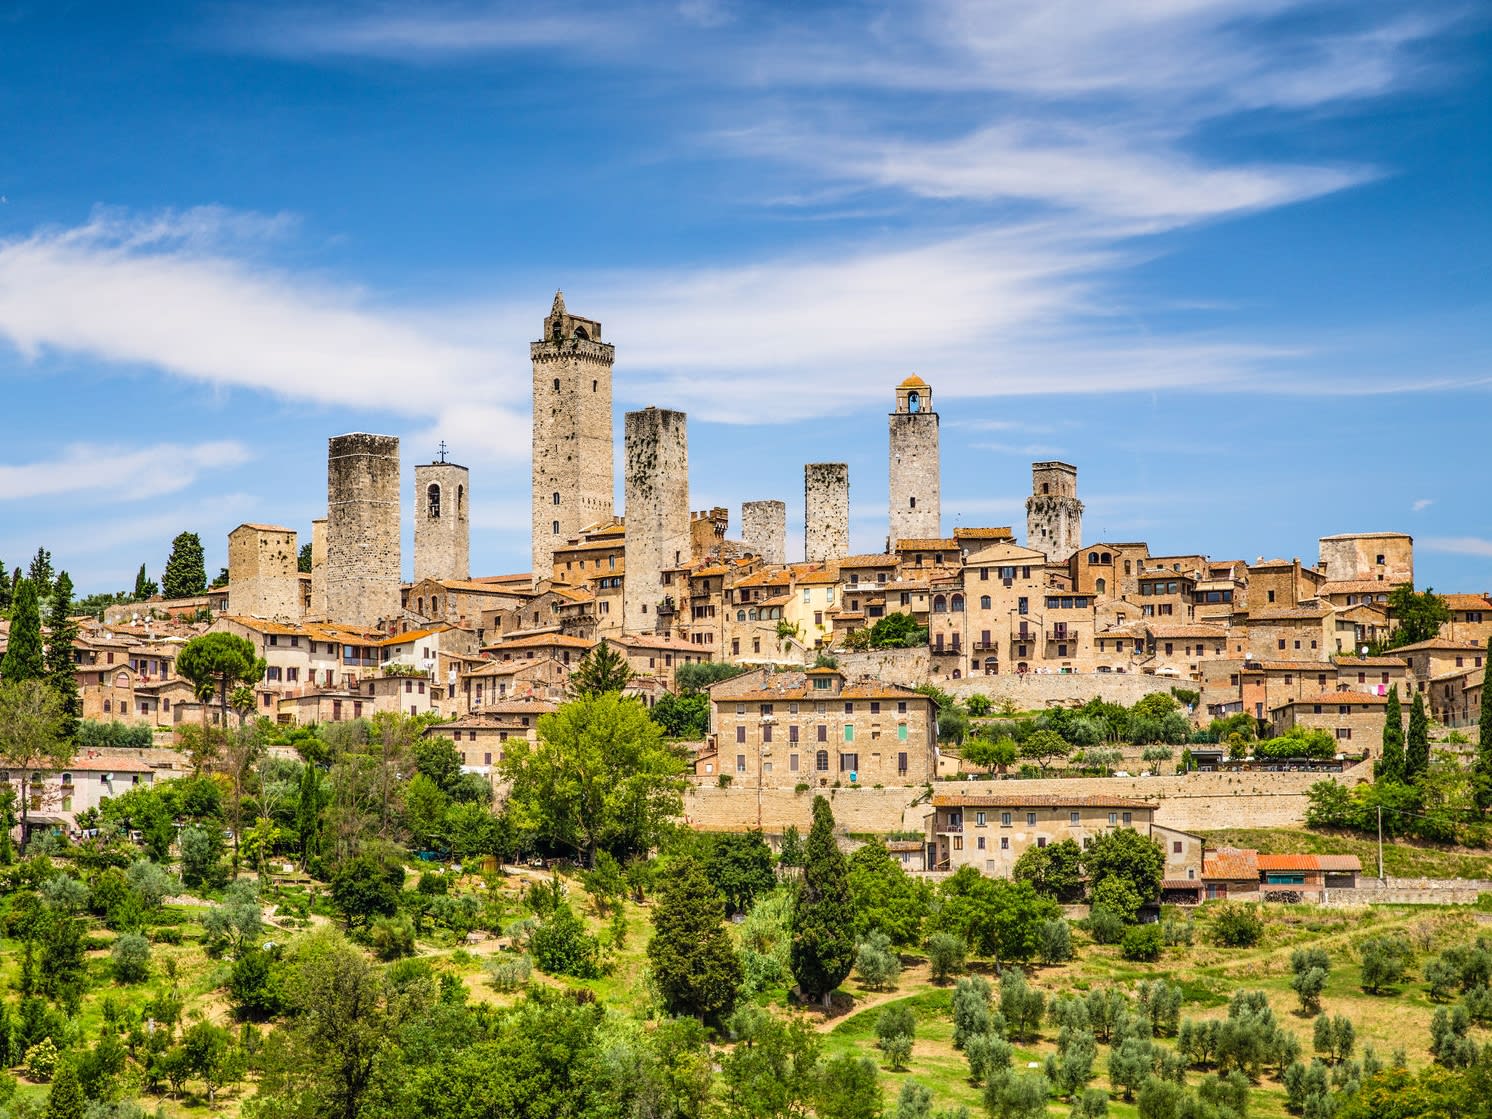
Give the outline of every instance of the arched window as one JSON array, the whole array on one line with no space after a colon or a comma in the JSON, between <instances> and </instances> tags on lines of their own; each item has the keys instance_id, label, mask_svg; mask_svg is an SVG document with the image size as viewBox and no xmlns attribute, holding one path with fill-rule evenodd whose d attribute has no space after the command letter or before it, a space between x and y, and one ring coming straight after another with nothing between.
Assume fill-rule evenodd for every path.
<instances>
[{"instance_id":1,"label":"arched window","mask_svg":"<svg viewBox=\"0 0 1492 1119\"><path fill-rule=\"evenodd\" d=\"M561 496L559 491L554 491L552 494L552 504L558 507L561 503Z\"/></svg>"},{"instance_id":2,"label":"arched window","mask_svg":"<svg viewBox=\"0 0 1492 1119\"><path fill-rule=\"evenodd\" d=\"M938 595L933 598L932 606L932 610L937 613L946 612L947 608L947 601L944 595Z\"/></svg>"},{"instance_id":3,"label":"arched window","mask_svg":"<svg viewBox=\"0 0 1492 1119\"><path fill-rule=\"evenodd\" d=\"M1100 562L1103 564L1108 565L1112 563L1112 558L1111 554L1107 552L1103 552L1100 558Z\"/></svg>"},{"instance_id":4,"label":"arched window","mask_svg":"<svg viewBox=\"0 0 1492 1119\"><path fill-rule=\"evenodd\" d=\"M1042 483L1042 493L1045 495L1050 493L1049 483Z\"/></svg>"},{"instance_id":5,"label":"arched window","mask_svg":"<svg viewBox=\"0 0 1492 1119\"><path fill-rule=\"evenodd\" d=\"M552 534L557 536L560 532L560 522L556 520L552 522Z\"/></svg>"},{"instance_id":6,"label":"arched window","mask_svg":"<svg viewBox=\"0 0 1492 1119\"><path fill-rule=\"evenodd\" d=\"M955 668L952 673L952 677L955 679L961 679L961 669Z\"/></svg>"},{"instance_id":7,"label":"arched window","mask_svg":"<svg viewBox=\"0 0 1492 1119\"><path fill-rule=\"evenodd\" d=\"M951 610L954 612L963 612L965 603L963 594L955 593L951 599Z\"/></svg>"},{"instance_id":8,"label":"arched window","mask_svg":"<svg viewBox=\"0 0 1492 1119\"><path fill-rule=\"evenodd\" d=\"M815 767L817 772L828 772L829 768L829 754L827 750L818 750L815 756Z\"/></svg>"},{"instance_id":9,"label":"arched window","mask_svg":"<svg viewBox=\"0 0 1492 1119\"><path fill-rule=\"evenodd\" d=\"M427 514L432 519L438 519L441 514L441 493L439 484L431 483L427 489Z\"/></svg>"},{"instance_id":10,"label":"arched window","mask_svg":"<svg viewBox=\"0 0 1492 1119\"><path fill-rule=\"evenodd\" d=\"M432 598L431 605L433 613L438 614L440 610L440 605L438 596Z\"/></svg>"},{"instance_id":11,"label":"arched window","mask_svg":"<svg viewBox=\"0 0 1492 1119\"><path fill-rule=\"evenodd\" d=\"M1106 593L1106 580L1101 578L1096 581L1096 592L1101 595Z\"/></svg>"},{"instance_id":12,"label":"arched window","mask_svg":"<svg viewBox=\"0 0 1492 1119\"><path fill-rule=\"evenodd\" d=\"M1124 567L1124 572L1126 576L1131 574L1131 560L1125 560Z\"/></svg>"},{"instance_id":13,"label":"arched window","mask_svg":"<svg viewBox=\"0 0 1492 1119\"><path fill-rule=\"evenodd\" d=\"M742 609L738 609L736 613L736 621L745 621L745 611Z\"/></svg>"},{"instance_id":14,"label":"arched window","mask_svg":"<svg viewBox=\"0 0 1492 1119\"><path fill-rule=\"evenodd\" d=\"M920 394L914 390L908 393L908 410L912 413L919 413L921 404Z\"/></svg>"},{"instance_id":15,"label":"arched window","mask_svg":"<svg viewBox=\"0 0 1492 1119\"><path fill-rule=\"evenodd\" d=\"M588 331L582 326L577 325L575 328L575 338L582 340L589 340Z\"/></svg>"},{"instance_id":16,"label":"arched window","mask_svg":"<svg viewBox=\"0 0 1492 1119\"><path fill-rule=\"evenodd\" d=\"M1088 564L1097 564L1099 561L1098 552L1090 552L1088 556Z\"/></svg>"},{"instance_id":17,"label":"arched window","mask_svg":"<svg viewBox=\"0 0 1492 1119\"><path fill-rule=\"evenodd\" d=\"M755 621L759 620L757 608L753 607L748 610L747 620Z\"/></svg>"},{"instance_id":18,"label":"arched window","mask_svg":"<svg viewBox=\"0 0 1492 1119\"><path fill-rule=\"evenodd\" d=\"M417 597L417 613L424 617L424 600L422 596Z\"/></svg>"},{"instance_id":19,"label":"arched window","mask_svg":"<svg viewBox=\"0 0 1492 1119\"><path fill-rule=\"evenodd\" d=\"M986 610L990 609L992 605L991 596L985 595L980 597L980 608Z\"/></svg>"},{"instance_id":20,"label":"arched window","mask_svg":"<svg viewBox=\"0 0 1492 1119\"><path fill-rule=\"evenodd\" d=\"M456 510L458 517L463 513L464 507L464 485L458 485Z\"/></svg>"}]
</instances>

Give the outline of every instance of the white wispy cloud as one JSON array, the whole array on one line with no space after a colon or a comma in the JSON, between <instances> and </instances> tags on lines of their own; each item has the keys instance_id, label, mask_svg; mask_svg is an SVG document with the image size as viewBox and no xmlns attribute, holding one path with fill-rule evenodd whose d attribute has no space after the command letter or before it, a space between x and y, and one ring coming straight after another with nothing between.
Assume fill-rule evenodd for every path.
<instances>
[{"instance_id":1,"label":"white wispy cloud","mask_svg":"<svg viewBox=\"0 0 1492 1119\"><path fill-rule=\"evenodd\" d=\"M1420 512L1434 504L1434 499L1425 498L1415 499L1411 506L1411 511L1416 513Z\"/></svg>"},{"instance_id":2,"label":"white wispy cloud","mask_svg":"<svg viewBox=\"0 0 1492 1119\"><path fill-rule=\"evenodd\" d=\"M1470 536L1459 537L1427 537L1418 539L1417 543L1421 548L1433 552L1475 556L1492 558L1492 540Z\"/></svg>"},{"instance_id":3,"label":"white wispy cloud","mask_svg":"<svg viewBox=\"0 0 1492 1119\"><path fill-rule=\"evenodd\" d=\"M13 501L67 494L89 494L116 500L141 500L179 491L193 484L202 473L242 465L252 457L245 446L235 441L217 441L188 445L167 443L135 448L78 443L66 446L57 457L38 462L15 464L0 463L0 501Z\"/></svg>"}]
</instances>

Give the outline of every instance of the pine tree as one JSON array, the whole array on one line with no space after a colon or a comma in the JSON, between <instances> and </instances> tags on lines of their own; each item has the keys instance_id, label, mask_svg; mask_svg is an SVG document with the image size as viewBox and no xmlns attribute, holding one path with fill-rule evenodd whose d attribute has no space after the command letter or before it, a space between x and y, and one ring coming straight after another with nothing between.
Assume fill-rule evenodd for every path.
<instances>
[{"instance_id":1,"label":"pine tree","mask_svg":"<svg viewBox=\"0 0 1492 1119\"><path fill-rule=\"evenodd\" d=\"M0 677L9 682L45 679L46 665L42 641L39 607L35 585L28 579L22 579L18 584L12 609L7 651L0 663Z\"/></svg>"},{"instance_id":2,"label":"pine tree","mask_svg":"<svg viewBox=\"0 0 1492 1119\"><path fill-rule=\"evenodd\" d=\"M742 967L724 923L724 900L696 859L686 856L673 864L661 887L653 917L655 933L646 950L653 976L670 1014L690 1014L704 1021L718 1021L732 1009L742 977Z\"/></svg>"},{"instance_id":3,"label":"pine tree","mask_svg":"<svg viewBox=\"0 0 1492 1119\"><path fill-rule=\"evenodd\" d=\"M70 740L73 736L82 713L82 703L78 688L75 668L73 643L78 634L78 626L70 617L73 594L73 585L68 573L64 570L58 574L47 618L46 668L48 680L59 697L64 717L64 736Z\"/></svg>"},{"instance_id":4,"label":"pine tree","mask_svg":"<svg viewBox=\"0 0 1492 1119\"><path fill-rule=\"evenodd\" d=\"M1475 796L1478 810L1484 813L1492 803L1492 638L1489 638L1484 664L1479 723L1479 743L1474 764Z\"/></svg>"},{"instance_id":5,"label":"pine tree","mask_svg":"<svg viewBox=\"0 0 1492 1119\"><path fill-rule=\"evenodd\" d=\"M829 802L823 797L813 798L813 822L806 846L805 866L792 917L791 967L800 990L807 997L820 998L828 1007L832 993L849 973L855 960L854 909L848 885L847 862L833 835L834 821Z\"/></svg>"},{"instance_id":6,"label":"pine tree","mask_svg":"<svg viewBox=\"0 0 1492 1119\"><path fill-rule=\"evenodd\" d=\"M577 665L571 674L568 684L569 695L573 698L621 692L627 685L632 675L624 657L603 639Z\"/></svg>"},{"instance_id":7,"label":"pine tree","mask_svg":"<svg viewBox=\"0 0 1492 1119\"><path fill-rule=\"evenodd\" d=\"M207 588L203 547L197 533L183 532L175 537L161 582L161 590L167 599L183 598L203 594Z\"/></svg>"},{"instance_id":8,"label":"pine tree","mask_svg":"<svg viewBox=\"0 0 1492 1119\"><path fill-rule=\"evenodd\" d=\"M83 1119L85 1111L85 1099L73 1061L65 1060L60 1063L43 1114L43 1119Z\"/></svg>"},{"instance_id":9,"label":"pine tree","mask_svg":"<svg viewBox=\"0 0 1492 1119\"><path fill-rule=\"evenodd\" d=\"M1390 688L1385 709L1385 721L1383 730L1381 755L1374 768L1375 781L1403 783L1406 773L1404 729L1397 684Z\"/></svg>"},{"instance_id":10,"label":"pine tree","mask_svg":"<svg viewBox=\"0 0 1492 1119\"><path fill-rule=\"evenodd\" d=\"M49 598L53 592L54 571L49 550L39 547L29 566L28 578L32 582L38 599Z\"/></svg>"},{"instance_id":11,"label":"pine tree","mask_svg":"<svg viewBox=\"0 0 1492 1119\"><path fill-rule=\"evenodd\" d=\"M1405 777L1408 782L1416 782L1427 772L1429 760L1429 726L1422 693L1415 693L1409 720L1405 760Z\"/></svg>"}]
</instances>

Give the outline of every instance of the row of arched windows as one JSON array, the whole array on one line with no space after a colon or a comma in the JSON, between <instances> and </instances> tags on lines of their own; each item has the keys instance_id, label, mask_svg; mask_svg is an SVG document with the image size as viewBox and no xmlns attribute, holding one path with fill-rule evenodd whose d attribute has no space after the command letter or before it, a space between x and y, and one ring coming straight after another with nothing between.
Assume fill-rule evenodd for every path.
<instances>
[{"instance_id":1,"label":"row of arched windows","mask_svg":"<svg viewBox=\"0 0 1492 1119\"><path fill-rule=\"evenodd\" d=\"M950 612L963 612L965 607L964 595L955 592L950 598L941 594L934 596L932 603L932 609L934 613ZM981 600L987 606L990 599L986 596Z\"/></svg>"}]
</instances>

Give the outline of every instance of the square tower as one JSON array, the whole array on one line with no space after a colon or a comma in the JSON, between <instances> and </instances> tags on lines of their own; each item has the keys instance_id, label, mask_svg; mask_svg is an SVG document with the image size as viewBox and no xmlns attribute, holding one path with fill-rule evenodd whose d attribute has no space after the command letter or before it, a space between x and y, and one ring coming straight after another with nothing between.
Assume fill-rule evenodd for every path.
<instances>
[{"instance_id":1,"label":"square tower","mask_svg":"<svg viewBox=\"0 0 1492 1119\"><path fill-rule=\"evenodd\" d=\"M535 584L552 576L553 551L593 524L610 520L614 514L612 399L613 346L601 342L601 323L568 314L561 291L557 292L549 316L544 320L544 339L530 344L533 375L532 466L532 567Z\"/></svg>"},{"instance_id":2,"label":"square tower","mask_svg":"<svg viewBox=\"0 0 1492 1119\"><path fill-rule=\"evenodd\" d=\"M465 580L469 578L469 472L466 467L444 461L439 461L415 466L414 583L425 579L446 580Z\"/></svg>"},{"instance_id":3,"label":"square tower","mask_svg":"<svg viewBox=\"0 0 1492 1119\"><path fill-rule=\"evenodd\" d=\"M1077 497L1077 468L1064 462L1051 461L1032 463L1032 495L1027 502L1027 547L1043 552L1049 562L1065 562L1081 545L1083 504Z\"/></svg>"},{"instance_id":4,"label":"square tower","mask_svg":"<svg viewBox=\"0 0 1492 1119\"><path fill-rule=\"evenodd\" d=\"M774 499L742 503L742 541L750 551L759 556L768 564L785 564L786 503Z\"/></svg>"},{"instance_id":5,"label":"square tower","mask_svg":"<svg viewBox=\"0 0 1492 1119\"><path fill-rule=\"evenodd\" d=\"M402 556L401 552L399 439L393 436L355 433L330 438L328 454L328 502L326 572L326 610L330 622L371 628L401 613Z\"/></svg>"},{"instance_id":6,"label":"square tower","mask_svg":"<svg viewBox=\"0 0 1492 1119\"><path fill-rule=\"evenodd\" d=\"M898 539L941 538L939 438L939 418L932 406L932 389L919 377L913 374L896 387L896 409L889 417L889 492L888 551L895 551Z\"/></svg>"},{"instance_id":7,"label":"square tower","mask_svg":"<svg viewBox=\"0 0 1492 1119\"><path fill-rule=\"evenodd\" d=\"M655 632L659 623L658 605L669 593L662 584L662 570L678 566L691 560L691 516L688 483L687 418L684 413L653 407L624 414L625 520L623 594L623 624L625 633Z\"/></svg>"},{"instance_id":8,"label":"square tower","mask_svg":"<svg viewBox=\"0 0 1492 1119\"><path fill-rule=\"evenodd\" d=\"M228 613L271 620L294 621L302 617L298 563L297 532L286 527L256 524L242 524L232 531L228 538L228 566L229 570Z\"/></svg>"},{"instance_id":9,"label":"square tower","mask_svg":"<svg viewBox=\"0 0 1492 1119\"><path fill-rule=\"evenodd\" d=\"M840 559L849 554L849 489L848 466L844 463L816 463L805 465L805 554L808 562L823 562Z\"/></svg>"}]
</instances>

